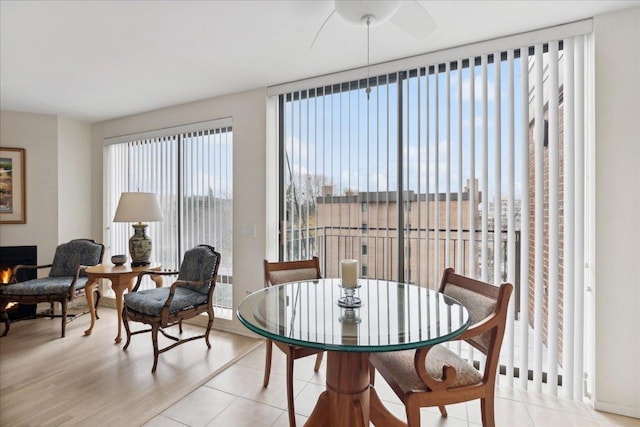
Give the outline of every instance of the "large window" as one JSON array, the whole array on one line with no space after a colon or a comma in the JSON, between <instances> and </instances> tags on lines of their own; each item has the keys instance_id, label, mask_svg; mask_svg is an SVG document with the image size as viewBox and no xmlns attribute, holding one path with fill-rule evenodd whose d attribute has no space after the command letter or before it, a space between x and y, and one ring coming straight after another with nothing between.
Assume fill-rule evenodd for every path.
<instances>
[{"instance_id":1,"label":"large window","mask_svg":"<svg viewBox=\"0 0 640 427\"><path fill-rule=\"evenodd\" d=\"M560 382L567 397L583 397L584 250L585 180L585 96L584 35L512 49L504 49L434 64L427 64L370 78L286 92L280 95L281 199L281 258L287 260L319 255L325 277L338 277L340 259L357 258L368 277L408 282L436 289L444 268L452 266L458 272L498 284L507 280L515 285L502 356L503 369L510 385L517 380L525 388L531 376L533 389L556 393ZM470 349L461 349L470 360L480 357Z\"/></svg>"},{"instance_id":2,"label":"large window","mask_svg":"<svg viewBox=\"0 0 640 427\"><path fill-rule=\"evenodd\" d=\"M106 141L105 191L107 202L106 223L110 253L128 253L128 240L133 232L130 224L114 223L112 219L121 193L128 191L142 191L156 193L163 212L163 221L149 224L148 231L153 244L152 259L168 269L177 270L184 251L199 244L209 244L222 254L214 300L217 315L227 319L232 317L232 267L233 263L232 240L233 221L232 152L233 137L229 119L127 137L121 137Z\"/></svg>"}]
</instances>

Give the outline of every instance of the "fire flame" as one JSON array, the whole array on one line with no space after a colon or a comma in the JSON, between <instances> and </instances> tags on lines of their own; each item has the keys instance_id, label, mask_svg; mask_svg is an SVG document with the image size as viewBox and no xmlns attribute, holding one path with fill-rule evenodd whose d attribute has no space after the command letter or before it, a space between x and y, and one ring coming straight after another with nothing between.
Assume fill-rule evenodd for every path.
<instances>
[{"instance_id":1,"label":"fire flame","mask_svg":"<svg viewBox=\"0 0 640 427\"><path fill-rule=\"evenodd\" d=\"M11 277L12 269L10 268L0 269L0 283L9 283L9 281ZM5 307L5 311L18 304L15 302L8 302Z\"/></svg>"},{"instance_id":2,"label":"fire flame","mask_svg":"<svg viewBox=\"0 0 640 427\"><path fill-rule=\"evenodd\" d=\"M0 283L8 283L11 277L12 270L10 268L6 268L8 269L0 270Z\"/></svg>"}]
</instances>

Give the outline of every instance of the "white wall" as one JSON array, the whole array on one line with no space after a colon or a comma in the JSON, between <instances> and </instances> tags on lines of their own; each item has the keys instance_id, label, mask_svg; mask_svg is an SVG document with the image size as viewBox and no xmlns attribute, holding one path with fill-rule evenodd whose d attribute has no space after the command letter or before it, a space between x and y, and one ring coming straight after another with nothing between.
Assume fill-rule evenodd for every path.
<instances>
[{"instance_id":1,"label":"white wall","mask_svg":"<svg viewBox=\"0 0 640 427\"><path fill-rule=\"evenodd\" d=\"M90 125L85 123L52 115L1 110L0 115L0 146L25 149L26 195L26 224L0 224L0 246L11 246L34 245L38 247L38 264L47 264L52 261L57 245L74 238L91 237L91 201L90 170L91 140ZM38 273L45 276L49 271L43 270Z\"/></svg>"},{"instance_id":2,"label":"white wall","mask_svg":"<svg viewBox=\"0 0 640 427\"><path fill-rule=\"evenodd\" d=\"M26 224L0 224L0 246L34 245L38 247L38 264L51 263L58 241L58 184L57 179L58 167L57 160L58 146L57 117L52 115L26 113L2 110L0 114L0 143L2 147L25 148Z\"/></svg>"},{"instance_id":3,"label":"white wall","mask_svg":"<svg viewBox=\"0 0 640 427\"><path fill-rule=\"evenodd\" d=\"M238 304L248 291L263 287L262 261L265 255L265 190L266 88L190 103L96 124L92 127L93 149L92 172L93 188L93 236L102 236L104 225L102 213L103 199L102 194L103 142L105 138L228 117L232 117L233 125L233 190L234 230L233 253L234 305ZM234 317L229 323L217 318L213 326L246 334L246 330ZM242 231L245 226L254 226L256 230L256 237L243 235Z\"/></svg>"},{"instance_id":4,"label":"white wall","mask_svg":"<svg viewBox=\"0 0 640 427\"><path fill-rule=\"evenodd\" d=\"M594 18L596 99L595 114L595 200L596 229L595 254L595 347L595 408L640 418L640 129L640 7L600 16Z\"/></svg>"},{"instance_id":5,"label":"white wall","mask_svg":"<svg viewBox=\"0 0 640 427\"><path fill-rule=\"evenodd\" d=\"M91 156L91 124L64 118L58 118L58 150L57 154L58 166L58 205L59 209L58 222L58 242L64 242L77 238L91 238L91 197L89 197L91 189L91 166L90 162Z\"/></svg>"}]
</instances>

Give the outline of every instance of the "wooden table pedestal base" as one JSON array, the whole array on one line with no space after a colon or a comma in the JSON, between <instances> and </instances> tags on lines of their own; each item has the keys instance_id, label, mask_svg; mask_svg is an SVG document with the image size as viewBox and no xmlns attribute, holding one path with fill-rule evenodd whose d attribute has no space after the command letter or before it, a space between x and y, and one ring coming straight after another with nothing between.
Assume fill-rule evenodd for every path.
<instances>
[{"instance_id":1,"label":"wooden table pedestal base","mask_svg":"<svg viewBox=\"0 0 640 427\"><path fill-rule=\"evenodd\" d=\"M380 400L373 386L369 385L369 365L367 353L327 351L327 360L326 389L319 397L315 407L305 426L310 427L369 427L370 421L377 426L406 427L406 424L390 413Z\"/></svg>"}]
</instances>

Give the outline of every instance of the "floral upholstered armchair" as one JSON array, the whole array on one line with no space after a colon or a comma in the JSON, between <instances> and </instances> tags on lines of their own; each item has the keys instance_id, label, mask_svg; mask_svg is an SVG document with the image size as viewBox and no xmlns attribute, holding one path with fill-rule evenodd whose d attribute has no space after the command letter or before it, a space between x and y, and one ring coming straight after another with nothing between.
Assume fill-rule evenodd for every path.
<instances>
[{"instance_id":1,"label":"floral upholstered armchair","mask_svg":"<svg viewBox=\"0 0 640 427\"><path fill-rule=\"evenodd\" d=\"M216 252L214 248L208 245L199 245L185 252L184 257L178 272L143 271L139 275L135 286L132 291L124 295L123 319L127 337L123 350L127 350L131 340L131 336L141 333L151 332L154 355L152 373L156 371L159 354L191 340L203 338L208 348L211 348L209 336L214 318L213 303L213 295L215 288L220 260L220 253ZM182 334L182 320L195 317L201 313L207 313L208 317L207 327L203 334L182 339L169 334L163 329L178 324ZM167 287L139 290L142 279L145 275L160 276L177 275L177 280ZM158 346L158 332L176 342L161 349ZM129 321L141 322L150 326L150 328L131 332Z\"/></svg>"},{"instance_id":2,"label":"floral upholstered armchair","mask_svg":"<svg viewBox=\"0 0 640 427\"><path fill-rule=\"evenodd\" d=\"M62 305L61 312L62 324L61 337L65 337L65 328L67 321L67 312L68 302L74 299L74 297L84 292L84 288L87 281L84 271L86 267L96 265L102 262L104 246L92 240L86 239L76 239L58 246L51 264L35 266L31 265L19 265L14 267L9 285L0 286L0 318L5 324L5 329L2 336L6 336L10 327L10 320L6 311L7 303L14 302L26 304L51 303L50 315L54 318L53 303L58 302ZM25 269L43 269L50 268L49 275L43 278L39 278L18 282L17 279L19 271Z\"/></svg>"}]
</instances>

